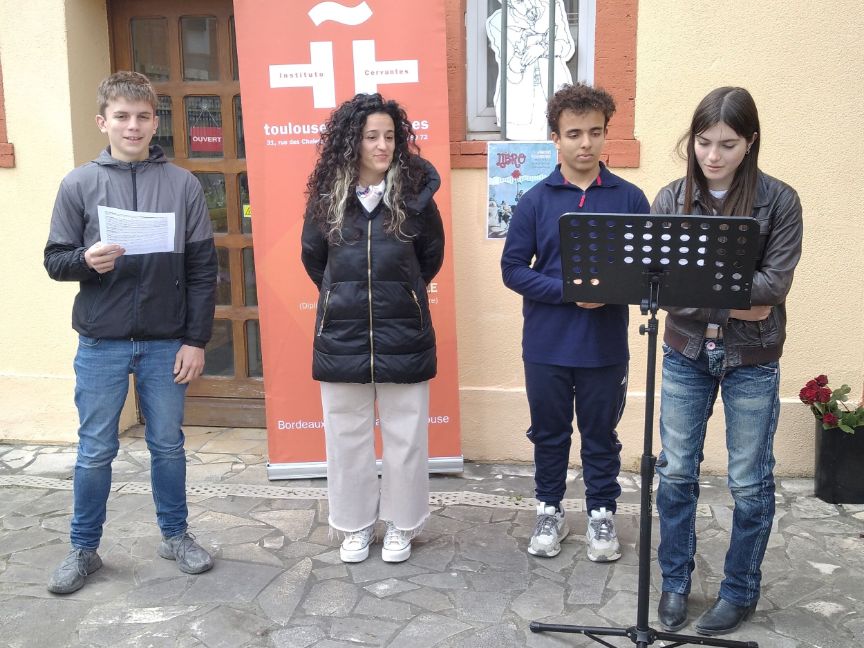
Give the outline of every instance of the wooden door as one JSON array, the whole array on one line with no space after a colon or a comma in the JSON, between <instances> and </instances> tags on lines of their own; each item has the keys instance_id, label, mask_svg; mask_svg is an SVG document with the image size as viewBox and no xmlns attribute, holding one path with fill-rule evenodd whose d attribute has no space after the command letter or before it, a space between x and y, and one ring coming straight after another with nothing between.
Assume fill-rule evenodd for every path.
<instances>
[{"instance_id":1,"label":"wooden door","mask_svg":"<svg viewBox=\"0 0 864 648\"><path fill-rule=\"evenodd\" d=\"M159 96L159 127L153 142L162 146L174 163L193 172L201 183L207 200L216 241L219 271L213 336L206 349L206 364L203 376L189 386L185 424L223 426L264 426L262 366L252 236L252 221L248 188L232 0L109 0L113 70L135 70L149 76Z\"/></svg>"}]
</instances>

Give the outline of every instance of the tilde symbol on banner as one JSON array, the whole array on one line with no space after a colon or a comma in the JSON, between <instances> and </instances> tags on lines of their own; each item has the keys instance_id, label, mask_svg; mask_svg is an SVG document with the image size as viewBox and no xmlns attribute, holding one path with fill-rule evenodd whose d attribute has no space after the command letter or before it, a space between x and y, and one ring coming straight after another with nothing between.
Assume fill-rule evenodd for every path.
<instances>
[{"instance_id":1,"label":"tilde symbol on banner","mask_svg":"<svg viewBox=\"0 0 864 648\"><path fill-rule=\"evenodd\" d=\"M315 108L332 108L336 106L335 76L333 60L333 42L310 42L310 64L269 65L270 88L283 88L311 87L313 91L313 104ZM352 42L355 88L356 93L375 93L380 84L409 83L417 83L419 79L417 59L403 60L377 61L375 57L375 40L357 40Z\"/></svg>"}]
</instances>

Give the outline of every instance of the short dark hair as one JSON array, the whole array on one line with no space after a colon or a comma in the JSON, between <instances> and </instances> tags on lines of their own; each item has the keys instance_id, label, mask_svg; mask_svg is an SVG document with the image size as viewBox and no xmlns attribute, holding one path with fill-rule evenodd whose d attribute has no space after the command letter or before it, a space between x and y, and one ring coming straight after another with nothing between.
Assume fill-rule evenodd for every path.
<instances>
[{"instance_id":1,"label":"short dark hair","mask_svg":"<svg viewBox=\"0 0 864 648\"><path fill-rule=\"evenodd\" d=\"M150 103L155 114L157 107L158 99L150 80L143 74L132 71L118 71L102 80L97 90L97 102L99 114L104 116L108 103L120 98L133 102L140 101Z\"/></svg>"},{"instance_id":2,"label":"short dark hair","mask_svg":"<svg viewBox=\"0 0 864 648\"><path fill-rule=\"evenodd\" d=\"M597 88L581 83L563 85L553 96L549 101L547 107L547 119L550 130L557 133L561 114L566 110L570 110L577 114L582 114L593 111L601 112L604 116L604 126L608 126L608 122L616 110L615 102L611 95L601 88Z\"/></svg>"}]
</instances>

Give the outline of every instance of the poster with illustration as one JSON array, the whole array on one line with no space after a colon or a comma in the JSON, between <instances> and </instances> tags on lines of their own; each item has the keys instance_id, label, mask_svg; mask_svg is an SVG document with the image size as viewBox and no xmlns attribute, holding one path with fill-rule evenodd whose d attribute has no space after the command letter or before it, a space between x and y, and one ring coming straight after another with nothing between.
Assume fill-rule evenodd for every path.
<instances>
[{"instance_id":1,"label":"poster with illustration","mask_svg":"<svg viewBox=\"0 0 864 648\"><path fill-rule=\"evenodd\" d=\"M487 157L488 163L487 177L488 185L487 239L502 239L506 237L510 221L520 199L526 192L549 175L554 169L557 162L557 151L552 141L532 142L501 141L488 143Z\"/></svg>"}]
</instances>

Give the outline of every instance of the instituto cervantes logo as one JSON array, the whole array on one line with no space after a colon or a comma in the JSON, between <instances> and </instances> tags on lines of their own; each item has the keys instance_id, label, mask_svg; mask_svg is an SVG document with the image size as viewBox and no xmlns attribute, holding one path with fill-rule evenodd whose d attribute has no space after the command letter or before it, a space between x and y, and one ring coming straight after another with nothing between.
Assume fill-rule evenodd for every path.
<instances>
[{"instance_id":1,"label":"instituto cervantes logo","mask_svg":"<svg viewBox=\"0 0 864 648\"><path fill-rule=\"evenodd\" d=\"M312 88L314 108L331 108L336 107L335 73L332 41L311 41L309 45L310 63L269 65L270 88ZM388 84L415 83L419 82L418 61L414 59L378 61L376 57L375 40L352 40L354 83L356 93L376 93L379 85ZM328 1L316 4L307 14L312 23L317 27L326 22L331 21L350 26L358 26L369 20L374 13L366 1L354 7L348 7L336 2Z\"/></svg>"}]
</instances>

